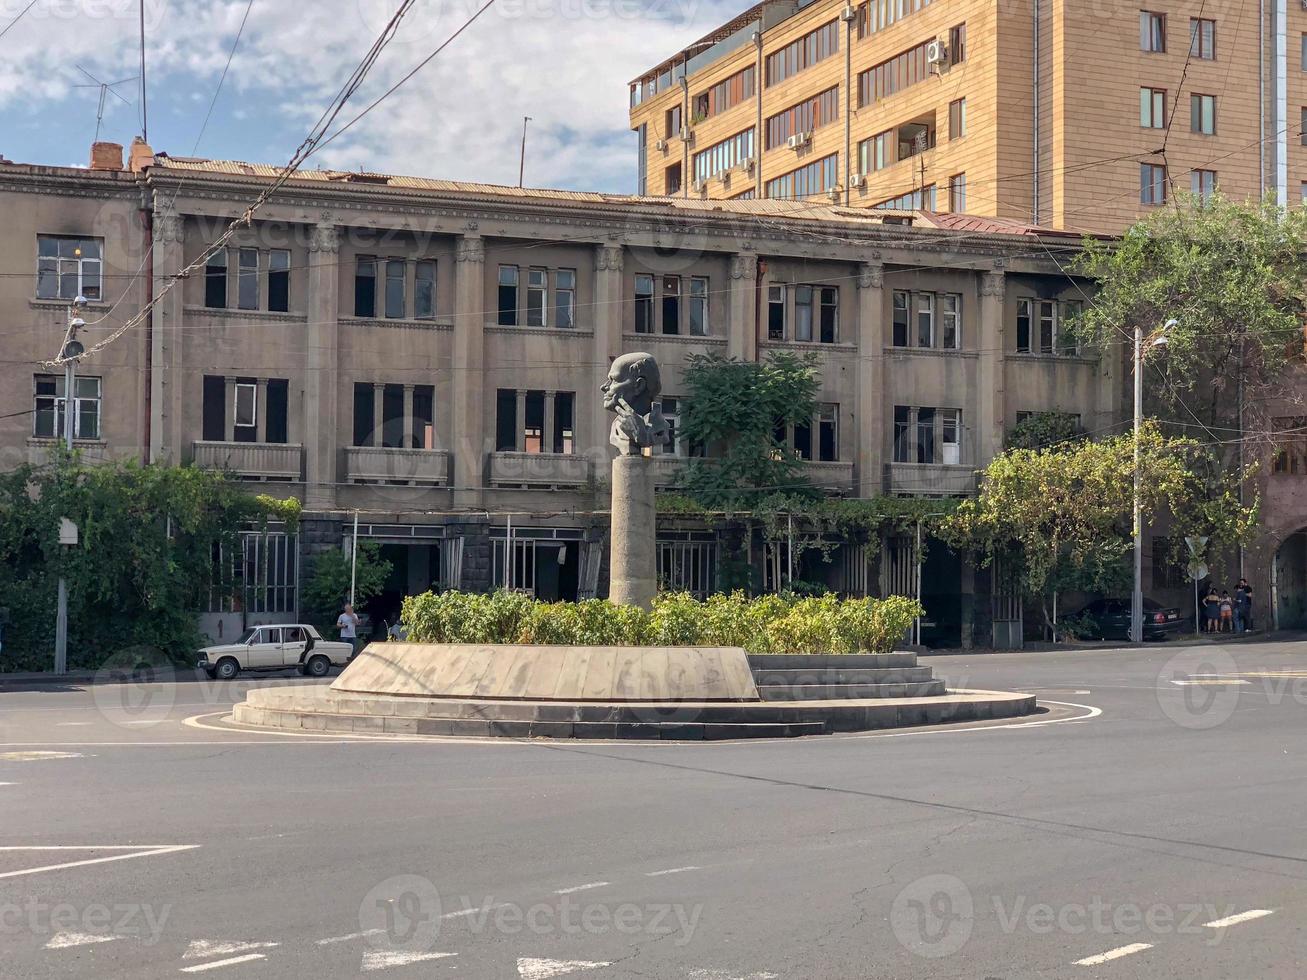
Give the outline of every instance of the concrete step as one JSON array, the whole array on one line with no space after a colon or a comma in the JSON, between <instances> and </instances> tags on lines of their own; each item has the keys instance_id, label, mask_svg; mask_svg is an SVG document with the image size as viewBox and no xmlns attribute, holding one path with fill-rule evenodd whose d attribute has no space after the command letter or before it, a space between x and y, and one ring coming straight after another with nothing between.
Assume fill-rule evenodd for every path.
<instances>
[{"instance_id":1,"label":"concrete step","mask_svg":"<svg viewBox=\"0 0 1307 980\"><path fill-rule=\"evenodd\" d=\"M749 654L748 659L751 668L755 670L762 669L793 670L907 668L918 666L917 654L910 652L895 652L886 654Z\"/></svg>"},{"instance_id":2,"label":"concrete step","mask_svg":"<svg viewBox=\"0 0 1307 980\"><path fill-rule=\"evenodd\" d=\"M933 679L932 667L909 667L853 668L765 669L754 668L753 675L757 685L799 685L820 684L833 685L856 684L901 684L927 682Z\"/></svg>"},{"instance_id":3,"label":"concrete step","mask_svg":"<svg viewBox=\"0 0 1307 980\"><path fill-rule=\"evenodd\" d=\"M787 684L759 685L758 691L765 702L794 702L832 700L856 700L931 697L943 696L946 692L945 683L939 680L931 680L923 682L905 683L854 684Z\"/></svg>"}]
</instances>

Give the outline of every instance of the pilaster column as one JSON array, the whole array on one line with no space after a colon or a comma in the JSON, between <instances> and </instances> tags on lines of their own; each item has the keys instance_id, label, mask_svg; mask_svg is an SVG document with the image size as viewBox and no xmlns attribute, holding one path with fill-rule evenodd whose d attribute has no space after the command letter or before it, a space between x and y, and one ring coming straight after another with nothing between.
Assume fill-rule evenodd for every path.
<instances>
[{"instance_id":1,"label":"pilaster column","mask_svg":"<svg viewBox=\"0 0 1307 980\"><path fill-rule=\"evenodd\" d=\"M544 396L542 438L541 444L542 452L553 452L553 438L555 414L555 391L545 391Z\"/></svg>"},{"instance_id":2,"label":"pilaster column","mask_svg":"<svg viewBox=\"0 0 1307 980\"><path fill-rule=\"evenodd\" d=\"M255 442L267 442L268 405L267 398L268 382L267 378L257 378L256 383L255 420L256 429L255 434Z\"/></svg>"},{"instance_id":3,"label":"pilaster column","mask_svg":"<svg viewBox=\"0 0 1307 980\"><path fill-rule=\"evenodd\" d=\"M527 391L519 388L516 392L515 433L515 447L517 451L522 452L526 451L525 437L526 417L526 405Z\"/></svg>"},{"instance_id":4,"label":"pilaster column","mask_svg":"<svg viewBox=\"0 0 1307 980\"><path fill-rule=\"evenodd\" d=\"M323 221L310 228L308 243L308 296L303 411L307 509L324 510L334 508L336 496L338 433L339 252L340 230L334 223Z\"/></svg>"},{"instance_id":5,"label":"pilaster column","mask_svg":"<svg viewBox=\"0 0 1307 980\"><path fill-rule=\"evenodd\" d=\"M728 355L747 361L757 359L757 255L749 250L731 255L727 321L728 341Z\"/></svg>"},{"instance_id":6,"label":"pilaster column","mask_svg":"<svg viewBox=\"0 0 1307 980\"><path fill-rule=\"evenodd\" d=\"M490 307L485 301L484 265L485 253L483 239L477 234L465 234L458 240L456 253L453 355L451 367L453 400L451 418L452 485L458 488L453 495L455 506L474 507L479 505L487 449L485 435L484 311Z\"/></svg>"},{"instance_id":7,"label":"pilaster column","mask_svg":"<svg viewBox=\"0 0 1307 980\"><path fill-rule=\"evenodd\" d=\"M236 409L235 404L235 391L236 379L231 376L224 376L224 439L228 442L234 442L234 433Z\"/></svg>"},{"instance_id":8,"label":"pilaster column","mask_svg":"<svg viewBox=\"0 0 1307 980\"><path fill-rule=\"evenodd\" d=\"M597 247L595 258L595 314L593 343L590 359L592 363L588 390L578 393L574 404L575 452L591 457L596 477L607 481L610 461L615 452L608 442L609 417L603 406L599 389L606 379L611 361L623 351L624 295L623 270L625 249L620 245L604 244Z\"/></svg>"},{"instance_id":9,"label":"pilaster column","mask_svg":"<svg viewBox=\"0 0 1307 980\"><path fill-rule=\"evenodd\" d=\"M373 382L373 445L378 448L385 446L384 391L384 384L379 382Z\"/></svg>"},{"instance_id":10,"label":"pilaster column","mask_svg":"<svg viewBox=\"0 0 1307 980\"><path fill-rule=\"evenodd\" d=\"M855 451L857 495L863 497L874 496L882 491L884 483L884 449L889 437L887 421L886 392L884 380L885 307L883 266L878 260L859 264L857 285L857 343L855 412L857 421Z\"/></svg>"},{"instance_id":11,"label":"pilaster column","mask_svg":"<svg viewBox=\"0 0 1307 980\"><path fill-rule=\"evenodd\" d=\"M1006 410L1004 386L1006 345L1004 323L1006 291L1005 271L1000 259L992 271L982 273L980 282L979 325L976 341L979 355L977 385L975 455L969 460L978 468L984 466L1002 449ZM963 462L969 461L964 449Z\"/></svg>"},{"instance_id":12,"label":"pilaster column","mask_svg":"<svg viewBox=\"0 0 1307 980\"><path fill-rule=\"evenodd\" d=\"M168 284L184 267L184 221L174 209L153 212L153 296L162 296L152 310L150 399L151 407L149 459L178 465L184 458L183 400L187 385L184 373L183 326L184 309L183 300L184 282L179 282L165 295L161 295Z\"/></svg>"},{"instance_id":13,"label":"pilaster column","mask_svg":"<svg viewBox=\"0 0 1307 980\"><path fill-rule=\"evenodd\" d=\"M403 389L402 430L400 444L402 448L413 448L417 446L415 434L414 403L414 384L404 384Z\"/></svg>"}]
</instances>

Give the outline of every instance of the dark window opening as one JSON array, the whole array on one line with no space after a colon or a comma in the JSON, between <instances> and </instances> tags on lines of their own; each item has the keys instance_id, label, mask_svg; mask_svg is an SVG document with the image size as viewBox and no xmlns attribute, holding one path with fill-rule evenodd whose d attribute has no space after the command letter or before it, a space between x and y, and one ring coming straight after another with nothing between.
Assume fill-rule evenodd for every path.
<instances>
[{"instance_id":1,"label":"dark window opening","mask_svg":"<svg viewBox=\"0 0 1307 980\"><path fill-rule=\"evenodd\" d=\"M202 382L202 438L206 441L224 441L226 437L225 377L205 375Z\"/></svg>"},{"instance_id":2,"label":"dark window opening","mask_svg":"<svg viewBox=\"0 0 1307 980\"><path fill-rule=\"evenodd\" d=\"M496 400L496 452L510 452L518 450L516 425L517 395L516 390L498 389Z\"/></svg>"},{"instance_id":3,"label":"dark window opening","mask_svg":"<svg viewBox=\"0 0 1307 980\"><path fill-rule=\"evenodd\" d=\"M266 388L265 423L265 442L271 444L284 444L288 442L288 403L289 387L287 379L269 379Z\"/></svg>"},{"instance_id":4,"label":"dark window opening","mask_svg":"<svg viewBox=\"0 0 1307 980\"><path fill-rule=\"evenodd\" d=\"M205 271L205 306L209 308L222 309L227 307L227 256L225 250L221 249L207 259Z\"/></svg>"},{"instance_id":5,"label":"dark window opening","mask_svg":"<svg viewBox=\"0 0 1307 980\"><path fill-rule=\"evenodd\" d=\"M272 250L269 255L268 288L268 310L275 312L289 312L290 272L290 252L286 250Z\"/></svg>"},{"instance_id":6,"label":"dark window opening","mask_svg":"<svg viewBox=\"0 0 1307 980\"><path fill-rule=\"evenodd\" d=\"M354 315L361 317L375 317L376 303L376 265L375 260L369 257L358 257L356 265Z\"/></svg>"},{"instance_id":7,"label":"dark window opening","mask_svg":"<svg viewBox=\"0 0 1307 980\"><path fill-rule=\"evenodd\" d=\"M354 386L353 403L353 445L357 447L367 446L371 444L373 431L375 426L374 413L373 384L364 382L356 382Z\"/></svg>"}]
</instances>

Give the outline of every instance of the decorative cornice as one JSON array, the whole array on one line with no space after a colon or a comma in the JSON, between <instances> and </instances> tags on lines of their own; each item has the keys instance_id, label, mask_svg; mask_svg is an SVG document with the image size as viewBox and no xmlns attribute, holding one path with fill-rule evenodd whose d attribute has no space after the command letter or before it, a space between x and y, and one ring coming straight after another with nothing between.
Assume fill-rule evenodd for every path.
<instances>
[{"instance_id":1,"label":"decorative cornice","mask_svg":"<svg viewBox=\"0 0 1307 980\"><path fill-rule=\"evenodd\" d=\"M479 236L465 235L457 241L456 258L456 263L484 263L485 257L485 248L483 239Z\"/></svg>"},{"instance_id":2,"label":"decorative cornice","mask_svg":"<svg viewBox=\"0 0 1307 980\"><path fill-rule=\"evenodd\" d=\"M363 328L394 328L452 332L454 327L452 322L426 319L394 319L359 317L338 317L340 325Z\"/></svg>"},{"instance_id":3,"label":"decorative cornice","mask_svg":"<svg viewBox=\"0 0 1307 980\"><path fill-rule=\"evenodd\" d=\"M810 351L816 353L828 352L834 354L846 353L856 351L858 346L854 343L840 342L834 344L811 341L775 340L765 340L759 342L759 347L764 348L793 350L798 351Z\"/></svg>"},{"instance_id":4,"label":"decorative cornice","mask_svg":"<svg viewBox=\"0 0 1307 980\"><path fill-rule=\"evenodd\" d=\"M618 245L601 245L596 252L596 271L609 271L622 272L624 259L624 249Z\"/></svg>"},{"instance_id":5,"label":"decorative cornice","mask_svg":"<svg viewBox=\"0 0 1307 980\"><path fill-rule=\"evenodd\" d=\"M864 263L859 266L858 277L858 285L860 289L882 288L884 284L884 265L875 261L874 263Z\"/></svg>"},{"instance_id":6,"label":"decorative cornice","mask_svg":"<svg viewBox=\"0 0 1307 980\"><path fill-rule=\"evenodd\" d=\"M646 345L655 345L661 342L684 345L689 344L701 344L711 346L727 345L726 337L652 333L637 333L627 332L622 335L624 340L636 341Z\"/></svg>"},{"instance_id":7,"label":"decorative cornice","mask_svg":"<svg viewBox=\"0 0 1307 980\"><path fill-rule=\"evenodd\" d=\"M184 239L184 224L180 215L175 210L153 211L153 235L156 242L163 244L170 244L181 243Z\"/></svg>"},{"instance_id":8,"label":"decorative cornice","mask_svg":"<svg viewBox=\"0 0 1307 980\"><path fill-rule=\"evenodd\" d=\"M319 223L314 225L310 231L308 242L309 252L335 254L339 252L340 236L340 230L335 224L327 223ZM323 213L325 217L330 213Z\"/></svg>"},{"instance_id":9,"label":"decorative cornice","mask_svg":"<svg viewBox=\"0 0 1307 980\"><path fill-rule=\"evenodd\" d=\"M208 317L214 319L232 321L246 320L262 322L306 323L307 314L297 313L208 307L193 305L185 305L184 312L187 317Z\"/></svg>"},{"instance_id":10,"label":"decorative cornice","mask_svg":"<svg viewBox=\"0 0 1307 980\"><path fill-rule=\"evenodd\" d=\"M483 327L486 334L504 334L524 336L533 336L566 339L585 338L594 337L594 331L590 329L574 328L510 326L488 323Z\"/></svg>"},{"instance_id":11,"label":"decorative cornice","mask_svg":"<svg viewBox=\"0 0 1307 980\"><path fill-rule=\"evenodd\" d=\"M730 277L734 280L755 280L757 273L757 255L745 253L738 253L731 256Z\"/></svg>"},{"instance_id":12,"label":"decorative cornice","mask_svg":"<svg viewBox=\"0 0 1307 980\"><path fill-rule=\"evenodd\" d=\"M980 292L982 297L996 297L1003 298L1006 293L1006 274L1002 271L984 272L982 279Z\"/></svg>"}]
</instances>

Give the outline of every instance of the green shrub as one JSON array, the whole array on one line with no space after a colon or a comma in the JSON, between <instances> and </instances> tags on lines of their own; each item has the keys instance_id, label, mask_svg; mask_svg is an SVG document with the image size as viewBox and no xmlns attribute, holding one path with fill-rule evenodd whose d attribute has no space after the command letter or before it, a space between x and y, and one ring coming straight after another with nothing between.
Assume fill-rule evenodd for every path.
<instances>
[{"instance_id":1,"label":"green shrub","mask_svg":"<svg viewBox=\"0 0 1307 980\"><path fill-rule=\"evenodd\" d=\"M905 598L840 600L833 595L809 598L772 595L749 599L742 592L714 595L703 602L684 592L659 595L651 612L596 599L579 602L541 603L517 593L499 592L487 595L447 592L406 597L402 615L412 642L455 643L511 643L577 645L736 646L753 653L881 653L893 650L922 611L918 602Z\"/></svg>"}]
</instances>

